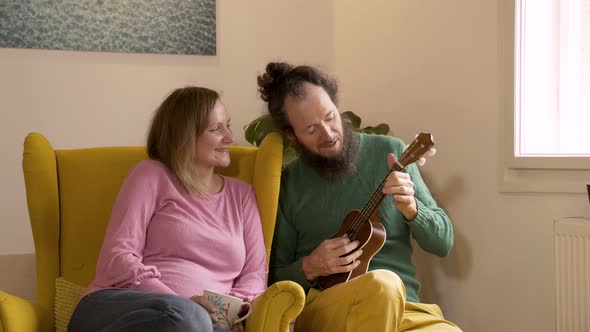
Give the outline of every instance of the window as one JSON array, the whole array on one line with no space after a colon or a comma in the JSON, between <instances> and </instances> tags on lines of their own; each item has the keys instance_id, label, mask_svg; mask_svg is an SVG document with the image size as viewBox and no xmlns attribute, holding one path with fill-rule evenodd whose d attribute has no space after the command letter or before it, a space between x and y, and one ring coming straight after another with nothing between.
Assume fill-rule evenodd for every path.
<instances>
[{"instance_id":1,"label":"window","mask_svg":"<svg viewBox=\"0 0 590 332\"><path fill-rule=\"evenodd\" d=\"M585 191L585 183L590 182L590 0L501 0L499 30L500 65L503 70L501 77L501 91L505 118L502 124L501 132L504 142L500 163L500 192L557 192L576 193Z\"/></svg>"},{"instance_id":2,"label":"window","mask_svg":"<svg viewBox=\"0 0 590 332\"><path fill-rule=\"evenodd\" d=\"M516 4L515 51L515 156L590 156L590 0L518 0Z\"/></svg>"}]
</instances>

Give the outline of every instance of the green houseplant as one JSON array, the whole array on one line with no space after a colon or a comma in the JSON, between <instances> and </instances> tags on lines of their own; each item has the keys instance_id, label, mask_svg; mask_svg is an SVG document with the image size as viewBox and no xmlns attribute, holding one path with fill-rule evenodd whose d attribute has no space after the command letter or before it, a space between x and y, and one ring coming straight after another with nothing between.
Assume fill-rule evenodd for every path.
<instances>
[{"instance_id":1,"label":"green houseplant","mask_svg":"<svg viewBox=\"0 0 590 332\"><path fill-rule=\"evenodd\" d=\"M269 114L265 114L255 119L244 127L246 141L256 146L260 144L266 135L274 130L271 118ZM352 111L342 112L341 116L344 120L349 121L352 125L354 131L363 133L387 135L390 131L389 125L382 123L375 126L371 126L361 127L362 118ZM294 146L288 141L284 141L284 164L288 163L298 156Z\"/></svg>"}]
</instances>

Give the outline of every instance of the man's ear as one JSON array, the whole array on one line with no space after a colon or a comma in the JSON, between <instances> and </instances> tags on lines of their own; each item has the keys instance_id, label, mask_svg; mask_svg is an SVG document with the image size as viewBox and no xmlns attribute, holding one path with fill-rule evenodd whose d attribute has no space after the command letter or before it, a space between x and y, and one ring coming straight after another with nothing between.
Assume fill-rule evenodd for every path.
<instances>
[{"instance_id":1,"label":"man's ear","mask_svg":"<svg viewBox=\"0 0 590 332\"><path fill-rule=\"evenodd\" d=\"M292 143L296 143L297 141L297 139L292 129L287 129L285 132L285 137Z\"/></svg>"}]
</instances>

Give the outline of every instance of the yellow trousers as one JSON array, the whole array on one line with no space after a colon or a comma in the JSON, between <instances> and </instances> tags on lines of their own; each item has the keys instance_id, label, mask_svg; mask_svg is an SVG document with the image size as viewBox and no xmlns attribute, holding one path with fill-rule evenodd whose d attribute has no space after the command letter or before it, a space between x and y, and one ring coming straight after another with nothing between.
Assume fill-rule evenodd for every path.
<instances>
[{"instance_id":1,"label":"yellow trousers","mask_svg":"<svg viewBox=\"0 0 590 332\"><path fill-rule=\"evenodd\" d=\"M308 293L305 306L295 323L295 332L322 332L345 331L350 332L373 331L384 332L415 331L460 332L461 330L454 324L444 319L442 312L437 305L407 302L405 300L406 295L404 283L395 273L384 270L374 270L342 284L337 285L323 291L312 289Z\"/></svg>"}]
</instances>

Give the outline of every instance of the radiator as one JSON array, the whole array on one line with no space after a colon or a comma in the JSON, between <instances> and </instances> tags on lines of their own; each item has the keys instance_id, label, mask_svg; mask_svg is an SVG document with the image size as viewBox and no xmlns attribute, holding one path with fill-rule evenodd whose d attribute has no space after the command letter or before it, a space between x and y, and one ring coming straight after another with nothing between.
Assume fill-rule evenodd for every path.
<instances>
[{"instance_id":1,"label":"radiator","mask_svg":"<svg viewBox=\"0 0 590 332\"><path fill-rule=\"evenodd\" d=\"M566 218L555 221L555 262L556 284L556 332L590 332L590 220L582 218Z\"/></svg>"}]
</instances>

